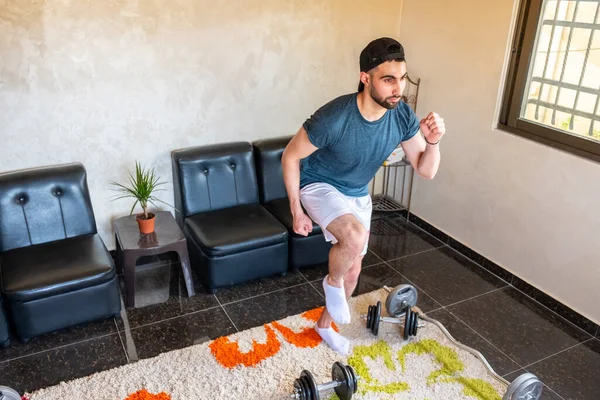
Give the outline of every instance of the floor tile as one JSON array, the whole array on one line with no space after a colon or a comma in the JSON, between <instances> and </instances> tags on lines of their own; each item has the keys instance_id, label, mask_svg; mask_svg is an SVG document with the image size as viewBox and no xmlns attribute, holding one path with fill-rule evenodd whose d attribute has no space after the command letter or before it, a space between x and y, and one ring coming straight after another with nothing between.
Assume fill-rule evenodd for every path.
<instances>
[{"instance_id":1,"label":"floor tile","mask_svg":"<svg viewBox=\"0 0 600 400\"><path fill-rule=\"evenodd\" d=\"M130 333L135 349L130 348L131 344L126 340L126 332L119 332L127 348L128 355L137 354L138 359L150 358L159 354L197 344L236 332L235 328L221 307L203 311L163 321L131 330Z\"/></svg>"},{"instance_id":2,"label":"floor tile","mask_svg":"<svg viewBox=\"0 0 600 400\"><path fill-rule=\"evenodd\" d=\"M385 261L391 260L408 255L409 255L445 245L437 239L413 225L402 219L383 219L379 222L373 224L369 240L369 248L377 255Z\"/></svg>"},{"instance_id":3,"label":"floor tile","mask_svg":"<svg viewBox=\"0 0 600 400\"><path fill-rule=\"evenodd\" d=\"M227 313L233 321L238 330L243 330L277 320L325 305L325 301L314 289L308 282L306 284L271 293L234 303L229 304L224 306Z\"/></svg>"},{"instance_id":4,"label":"floor tile","mask_svg":"<svg viewBox=\"0 0 600 400\"><path fill-rule=\"evenodd\" d=\"M249 282L218 290L215 294L221 304L224 304L245 299L277 290L284 289L293 286L306 283L306 280L300 272L294 272L290 271L284 277L276 276L259 279Z\"/></svg>"},{"instance_id":5,"label":"floor tile","mask_svg":"<svg viewBox=\"0 0 600 400\"><path fill-rule=\"evenodd\" d=\"M194 280L196 294L188 298L185 286L181 278L179 285L171 286L169 299L166 302L148 305L144 307L124 309L131 329L167 319L192 313L213 307L220 306L215 296L207 292L197 279ZM117 318L117 324L120 331L124 329L124 325L121 318Z\"/></svg>"},{"instance_id":6,"label":"floor tile","mask_svg":"<svg viewBox=\"0 0 600 400\"><path fill-rule=\"evenodd\" d=\"M390 266L399 272L438 302L445 306L483 294L508 285L500 279L451 249L445 247L440 249L425 252L389 262Z\"/></svg>"},{"instance_id":7,"label":"floor tile","mask_svg":"<svg viewBox=\"0 0 600 400\"><path fill-rule=\"evenodd\" d=\"M527 370L533 373L537 376L546 384L566 399L589 400L593 400L600 399L600 341L593 339L587 342L548 358L528 367Z\"/></svg>"},{"instance_id":8,"label":"floor tile","mask_svg":"<svg viewBox=\"0 0 600 400\"><path fill-rule=\"evenodd\" d=\"M475 331L445 310L437 310L427 314L427 316L439 321L457 341L482 353L492 368L501 376L521 368L506 355L492 345L475 332Z\"/></svg>"},{"instance_id":9,"label":"floor tile","mask_svg":"<svg viewBox=\"0 0 600 400\"><path fill-rule=\"evenodd\" d=\"M504 289L449 307L448 310L480 334L521 366L526 366L541 359L573 346L592 337L586 333L523 294L512 287Z\"/></svg>"},{"instance_id":10,"label":"floor tile","mask_svg":"<svg viewBox=\"0 0 600 400\"><path fill-rule=\"evenodd\" d=\"M386 264L379 264L374 266L368 267L363 269L359 277L359 281L355 290L352 296L356 296L376 290L381 289L384 285L393 288L401 284L413 284ZM422 311L426 312L443 307L429 296L417 289L418 293L417 305ZM322 280L312 281L313 286L324 296L324 292L322 284ZM382 306L385 307L385 296L382 300Z\"/></svg>"},{"instance_id":11,"label":"floor tile","mask_svg":"<svg viewBox=\"0 0 600 400\"><path fill-rule=\"evenodd\" d=\"M10 346L0 350L0 362L52 349L57 347L64 346L99 337L111 334L116 333L117 329L114 317L108 318L76 326L33 338L25 345L16 338L12 337Z\"/></svg>"},{"instance_id":12,"label":"floor tile","mask_svg":"<svg viewBox=\"0 0 600 400\"><path fill-rule=\"evenodd\" d=\"M312 281L319 279L323 279L328 273L328 264L326 263L316 265L307 267L300 269L300 273L305 276L307 280ZM362 268L363 268L384 262L381 259L370 250L368 250L363 259Z\"/></svg>"},{"instance_id":13,"label":"floor tile","mask_svg":"<svg viewBox=\"0 0 600 400\"><path fill-rule=\"evenodd\" d=\"M126 364L127 360L118 333L68 346L35 354L22 358L0 363L0 369L1 385L6 385L16 390L21 394L57 384L61 382L78 378Z\"/></svg>"},{"instance_id":14,"label":"floor tile","mask_svg":"<svg viewBox=\"0 0 600 400\"><path fill-rule=\"evenodd\" d=\"M512 285L532 298L581 328L593 336L596 332L598 327L595 323L559 302L548 295L529 284L518 277L514 277Z\"/></svg>"}]
</instances>

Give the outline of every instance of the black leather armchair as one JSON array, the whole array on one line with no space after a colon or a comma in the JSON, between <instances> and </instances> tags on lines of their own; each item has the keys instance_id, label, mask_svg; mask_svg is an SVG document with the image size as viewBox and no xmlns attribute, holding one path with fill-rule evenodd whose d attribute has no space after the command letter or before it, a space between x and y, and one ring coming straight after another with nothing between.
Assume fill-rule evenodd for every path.
<instances>
[{"instance_id":1,"label":"black leather armchair","mask_svg":"<svg viewBox=\"0 0 600 400\"><path fill-rule=\"evenodd\" d=\"M12 324L19 339L24 342L36 336L78 324L119 314L121 308L114 263L102 240L98 235L87 184L87 175L83 165L78 164L44 167L0 174L0 269L2 280L2 288Z\"/></svg>"},{"instance_id":2,"label":"black leather armchair","mask_svg":"<svg viewBox=\"0 0 600 400\"><path fill-rule=\"evenodd\" d=\"M291 268L296 270L303 267L320 263L327 262L331 247L331 243L325 241L321 228L313 222L313 231L306 237L296 234L293 230L293 220L289 205L289 201L283 179L283 174L281 162L282 154L292 137L288 136L256 141L253 144L259 185L260 202L280 221L286 226L290 237L289 242L289 263Z\"/></svg>"},{"instance_id":3,"label":"black leather armchair","mask_svg":"<svg viewBox=\"0 0 600 400\"><path fill-rule=\"evenodd\" d=\"M276 274L284 275L287 271L288 248L286 228L259 203L257 181L252 146L247 142L234 142L179 150L172 153L174 192L177 221L187 238L192 264L206 289L214 293L216 289Z\"/></svg>"},{"instance_id":4,"label":"black leather armchair","mask_svg":"<svg viewBox=\"0 0 600 400\"><path fill-rule=\"evenodd\" d=\"M3 303L3 299L0 295L0 348L4 348L10 344L10 337L8 323Z\"/></svg>"}]
</instances>

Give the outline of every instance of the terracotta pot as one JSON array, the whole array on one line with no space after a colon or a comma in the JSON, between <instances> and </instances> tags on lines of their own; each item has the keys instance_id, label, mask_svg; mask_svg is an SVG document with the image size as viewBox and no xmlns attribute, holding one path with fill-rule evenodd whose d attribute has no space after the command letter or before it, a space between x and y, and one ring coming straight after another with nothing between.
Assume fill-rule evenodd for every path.
<instances>
[{"instance_id":1,"label":"terracotta pot","mask_svg":"<svg viewBox=\"0 0 600 400\"><path fill-rule=\"evenodd\" d=\"M153 232L154 232L155 222L155 214L153 213L148 213L148 219L145 219L143 213L139 214L137 214L136 219L138 223L139 229L141 234L149 234Z\"/></svg>"}]
</instances>

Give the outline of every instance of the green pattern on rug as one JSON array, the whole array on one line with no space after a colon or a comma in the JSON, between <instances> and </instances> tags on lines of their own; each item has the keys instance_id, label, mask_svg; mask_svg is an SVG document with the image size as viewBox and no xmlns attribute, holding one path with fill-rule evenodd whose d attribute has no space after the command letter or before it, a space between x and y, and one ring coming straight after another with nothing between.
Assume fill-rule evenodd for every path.
<instances>
[{"instance_id":1,"label":"green pattern on rug","mask_svg":"<svg viewBox=\"0 0 600 400\"><path fill-rule=\"evenodd\" d=\"M456 375L464 370L465 366L460 360L456 351L449 347L443 346L437 341L429 339L426 339L405 345L398 353L398 358L404 371L406 364L406 356L411 353L419 355L428 354L435 356L435 362L442 366L441 368L431 373L427 379L427 383L431 385L437 382L455 382L463 385L463 392L466 396L470 396L482 400L501 400L501 398L493 387L489 383L482 380L463 377Z\"/></svg>"},{"instance_id":2,"label":"green pattern on rug","mask_svg":"<svg viewBox=\"0 0 600 400\"><path fill-rule=\"evenodd\" d=\"M370 346L356 346L353 351L353 355L348 358L348 364L352 366L361 378L360 392L363 394L370 392L393 394L409 390L409 384L400 381L388 384L383 384L378 380L372 377L365 361L367 357L375 361L378 358L383 358L384 364L389 370L396 371L396 366L392 358L393 356L391 347L384 341L380 341Z\"/></svg>"},{"instance_id":3,"label":"green pattern on rug","mask_svg":"<svg viewBox=\"0 0 600 400\"><path fill-rule=\"evenodd\" d=\"M463 386L463 392L465 396L481 400L502 400L493 386L484 380L459 376L460 372L464 371L465 366L460 360L456 351L449 347L441 345L437 340L426 339L406 344L397 354L397 358L404 373L406 366L406 356L410 354L423 355L430 355L434 357L434 362L441 366L427 377L427 384L432 385L439 382L446 383L457 383ZM394 394L410 390L409 385L405 382L400 381L384 384L372 376L366 361L369 357L373 362L380 358L387 369L391 371L398 371L393 358L392 348L383 340L368 346L356 346L348 360L348 364L352 366L361 378L359 393L363 395L367 393ZM334 394L329 397L330 400L339 400L338 396Z\"/></svg>"}]
</instances>

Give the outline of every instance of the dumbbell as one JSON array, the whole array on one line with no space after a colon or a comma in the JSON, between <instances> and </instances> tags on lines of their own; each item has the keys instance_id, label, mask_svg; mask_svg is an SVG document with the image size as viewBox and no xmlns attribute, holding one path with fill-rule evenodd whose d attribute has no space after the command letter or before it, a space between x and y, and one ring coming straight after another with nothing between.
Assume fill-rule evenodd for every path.
<instances>
[{"instance_id":1,"label":"dumbbell","mask_svg":"<svg viewBox=\"0 0 600 400\"><path fill-rule=\"evenodd\" d=\"M311 372L307 370L303 370L299 378L294 381L294 392L289 398L301 400L319 400L322 393L333 388L340 400L350 400L358 388L358 382L359 378L356 374L353 368L349 365L344 365L339 362L335 362L332 366L331 372L332 376L332 381L321 385L317 385L316 381Z\"/></svg>"},{"instance_id":2,"label":"dumbbell","mask_svg":"<svg viewBox=\"0 0 600 400\"><path fill-rule=\"evenodd\" d=\"M412 311L412 309L407 307L404 312L403 318L393 317L381 317L381 301L378 301L376 306L371 305L368 309L368 313L366 317L366 327L377 337L380 322L399 324L404 324L403 335L404 339L406 340L411 337L416 336L419 325L419 321L418 314Z\"/></svg>"}]
</instances>

